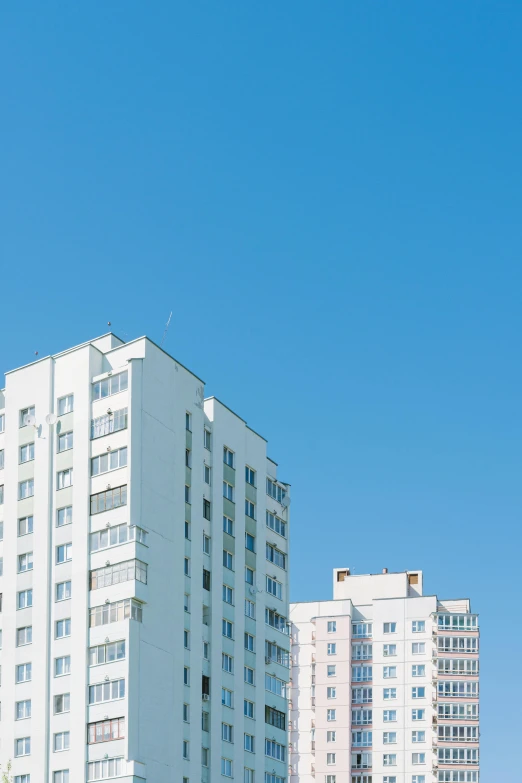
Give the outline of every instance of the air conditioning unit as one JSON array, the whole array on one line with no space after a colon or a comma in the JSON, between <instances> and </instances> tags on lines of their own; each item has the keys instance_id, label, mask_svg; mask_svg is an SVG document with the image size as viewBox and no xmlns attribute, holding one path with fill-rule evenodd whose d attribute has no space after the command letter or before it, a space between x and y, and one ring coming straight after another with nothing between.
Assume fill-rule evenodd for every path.
<instances>
[{"instance_id":1,"label":"air conditioning unit","mask_svg":"<svg viewBox=\"0 0 522 783\"><path fill-rule=\"evenodd\" d=\"M209 701L210 699L210 695L208 694L202 694L202 697L203 701Z\"/></svg>"}]
</instances>

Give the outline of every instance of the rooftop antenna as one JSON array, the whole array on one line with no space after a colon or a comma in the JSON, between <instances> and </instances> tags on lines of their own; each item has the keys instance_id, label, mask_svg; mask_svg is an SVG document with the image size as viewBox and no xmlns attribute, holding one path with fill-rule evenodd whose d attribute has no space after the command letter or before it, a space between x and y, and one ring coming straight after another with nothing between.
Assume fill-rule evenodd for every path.
<instances>
[{"instance_id":1,"label":"rooftop antenna","mask_svg":"<svg viewBox=\"0 0 522 783\"><path fill-rule=\"evenodd\" d=\"M170 324L173 312L171 311L167 320L163 334L160 345L160 347L162 347L167 335L167 334Z\"/></svg>"}]
</instances>

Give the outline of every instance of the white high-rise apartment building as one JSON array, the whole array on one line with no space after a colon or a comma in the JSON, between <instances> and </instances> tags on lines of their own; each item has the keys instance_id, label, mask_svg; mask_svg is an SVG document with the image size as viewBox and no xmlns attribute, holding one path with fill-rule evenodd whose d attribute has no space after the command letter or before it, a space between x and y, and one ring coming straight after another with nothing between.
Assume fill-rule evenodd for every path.
<instances>
[{"instance_id":1,"label":"white high-rise apartment building","mask_svg":"<svg viewBox=\"0 0 522 783\"><path fill-rule=\"evenodd\" d=\"M118 783L214 783L229 778L242 783L281 783L287 779L287 685L289 671L288 578L289 486L278 481L276 464L267 458L266 441L216 398L205 399L203 382L145 337L126 343L110 334L6 373L6 389L0 392L0 500L1 686L0 759L3 769L11 759L14 783L78 783L118 778Z\"/></svg>"},{"instance_id":2,"label":"white high-rise apartment building","mask_svg":"<svg viewBox=\"0 0 522 783\"><path fill-rule=\"evenodd\" d=\"M422 571L371 575L351 575L347 568L334 570L333 600L291 604L290 614L292 626L292 666L290 700L290 783L479 783L479 709L478 658L479 636L477 615L471 613L469 600L440 600L435 596L424 596Z\"/></svg>"}]
</instances>

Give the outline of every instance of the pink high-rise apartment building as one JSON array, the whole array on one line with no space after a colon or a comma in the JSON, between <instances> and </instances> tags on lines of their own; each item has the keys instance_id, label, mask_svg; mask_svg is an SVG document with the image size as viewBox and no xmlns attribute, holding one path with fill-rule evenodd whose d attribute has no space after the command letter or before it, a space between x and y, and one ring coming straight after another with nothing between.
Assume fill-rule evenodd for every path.
<instances>
[{"instance_id":1,"label":"pink high-rise apartment building","mask_svg":"<svg viewBox=\"0 0 522 783\"><path fill-rule=\"evenodd\" d=\"M290 783L479 783L479 635L477 614L472 614L469 599L444 600L433 595L423 596L423 576L421 571L354 575L346 568L333 571L333 600L292 604L290 614L292 625L292 665L290 700Z\"/></svg>"}]
</instances>

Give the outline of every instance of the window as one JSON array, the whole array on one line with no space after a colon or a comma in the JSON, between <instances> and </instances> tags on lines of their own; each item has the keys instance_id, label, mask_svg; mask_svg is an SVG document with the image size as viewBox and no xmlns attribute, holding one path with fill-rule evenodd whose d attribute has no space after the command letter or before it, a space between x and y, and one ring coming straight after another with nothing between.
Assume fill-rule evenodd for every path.
<instances>
[{"instance_id":1,"label":"window","mask_svg":"<svg viewBox=\"0 0 522 783\"><path fill-rule=\"evenodd\" d=\"M204 498L203 501L203 516L206 520L210 521L211 519L211 502L208 500Z\"/></svg>"},{"instance_id":2,"label":"window","mask_svg":"<svg viewBox=\"0 0 522 783\"><path fill-rule=\"evenodd\" d=\"M58 399L57 407L58 417L74 411L74 395L70 394Z\"/></svg>"},{"instance_id":3,"label":"window","mask_svg":"<svg viewBox=\"0 0 522 783\"><path fill-rule=\"evenodd\" d=\"M223 566L229 570L233 570L233 554L227 551L228 550L223 550Z\"/></svg>"},{"instance_id":4,"label":"window","mask_svg":"<svg viewBox=\"0 0 522 783\"><path fill-rule=\"evenodd\" d=\"M16 775L14 778L14 783L30 783L30 774L24 774L20 775Z\"/></svg>"},{"instance_id":5,"label":"window","mask_svg":"<svg viewBox=\"0 0 522 783\"><path fill-rule=\"evenodd\" d=\"M67 637L71 635L71 618L67 618L65 619L56 621L56 639Z\"/></svg>"},{"instance_id":6,"label":"window","mask_svg":"<svg viewBox=\"0 0 522 783\"><path fill-rule=\"evenodd\" d=\"M386 722L396 722L397 720L397 711L395 710L384 710L383 713L383 721Z\"/></svg>"},{"instance_id":7,"label":"window","mask_svg":"<svg viewBox=\"0 0 522 783\"><path fill-rule=\"evenodd\" d=\"M364 752L362 753L355 753L351 754L351 764L352 768L359 769L367 769L371 768L372 764L372 754Z\"/></svg>"},{"instance_id":8,"label":"window","mask_svg":"<svg viewBox=\"0 0 522 783\"><path fill-rule=\"evenodd\" d=\"M89 666L92 666L109 663L116 661L125 659L126 644L124 640L121 641L111 642L91 647L89 650Z\"/></svg>"},{"instance_id":9,"label":"window","mask_svg":"<svg viewBox=\"0 0 522 783\"><path fill-rule=\"evenodd\" d=\"M233 452L225 446L224 449L223 456L223 460L225 464L232 468L234 468L234 452Z\"/></svg>"},{"instance_id":10,"label":"window","mask_svg":"<svg viewBox=\"0 0 522 783\"><path fill-rule=\"evenodd\" d=\"M352 624L352 636L357 638L366 637L372 637L372 623L359 622Z\"/></svg>"},{"instance_id":11,"label":"window","mask_svg":"<svg viewBox=\"0 0 522 783\"><path fill-rule=\"evenodd\" d=\"M17 634L16 639L17 643L16 646L18 647L30 644L32 643L32 626L25 626L17 629Z\"/></svg>"},{"instance_id":12,"label":"window","mask_svg":"<svg viewBox=\"0 0 522 783\"><path fill-rule=\"evenodd\" d=\"M396 678L397 676L397 670L395 666L384 666L383 669L383 678Z\"/></svg>"},{"instance_id":13,"label":"window","mask_svg":"<svg viewBox=\"0 0 522 783\"><path fill-rule=\"evenodd\" d=\"M396 644L384 644L383 649L383 654L385 657L389 657L396 656L397 654L397 648Z\"/></svg>"},{"instance_id":14,"label":"window","mask_svg":"<svg viewBox=\"0 0 522 783\"><path fill-rule=\"evenodd\" d=\"M255 487L256 485L255 477L257 472L248 466L246 466L245 469L245 482Z\"/></svg>"},{"instance_id":15,"label":"window","mask_svg":"<svg viewBox=\"0 0 522 783\"><path fill-rule=\"evenodd\" d=\"M234 501L234 488L232 485L225 481L223 481L223 497L227 499L232 502Z\"/></svg>"},{"instance_id":16,"label":"window","mask_svg":"<svg viewBox=\"0 0 522 783\"><path fill-rule=\"evenodd\" d=\"M94 607L89 610L89 615L90 627L95 627L108 624L126 619L131 619L142 623L142 616L143 608L141 603L134 599L123 599L123 600Z\"/></svg>"},{"instance_id":17,"label":"window","mask_svg":"<svg viewBox=\"0 0 522 783\"><path fill-rule=\"evenodd\" d=\"M476 630L478 627L478 619L477 615L461 614L442 614L437 616L437 623L439 630L463 630L467 631Z\"/></svg>"},{"instance_id":18,"label":"window","mask_svg":"<svg viewBox=\"0 0 522 783\"><path fill-rule=\"evenodd\" d=\"M205 747L202 747L202 751L201 762L203 767L207 767L209 766L210 754L210 749ZM188 783L189 778L184 778L184 782Z\"/></svg>"},{"instance_id":19,"label":"window","mask_svg":"<svg viewBox=\"0 0 522 783\"><path fill-rule=\"evenodd\" d=\"M57 677L67 675L71 673L71 656L63 656L55 659L54 676Z\"/></svg>"},{"instance_id":20,"label":"window","mask_svg":"<svg viewBox=\"0 0 522 783\"><path fill-rule=\"evenodd\" d=\"M356 688L352 688L352 703L356 704L363 703L368 703L372 702L372 688L364 687L358 687Z\"/></svg>"},{"instance_id":21,"label":"window","mask_svg":"<svg viewBox=\"0 0 522 783\"><path fill-rule=\"evenodd\" d=\"M266 576L266 592L272 595L277 598L282 600L282 583L279 582L271 577Z\"/></svg>"},{"instance_id":22,"label":"window","mask_svg":"<svg viewBox=\"0 0 522 783\"><path fill-rule=\"evenodd\" d=\"M69 431L58 436L58 452L63 452L69 450L73 448L73 432Z\"/></svg>"},{"instance_id":23,"label":"window","mask_svg":"<svg viewBox=\"0 0 522 783\"><path fill-rule=\"evenodd\" d=\"M352 644L352 659L357 660L367 660L371 659L373 654L372 649L372 644L363 644L360 643L356 644Z\"/></svg>"},{"instance_id":24,"label":"window","mask_svg":"<svg viewBox=\"0 0 522 783\"><path fill-rule=\"evenodd\" d=\"M34 446L35 446L34 442L20 447L20 453L19 460L20 464L30 461L34 460L35 454Z\"/></svg>"},{"instance_id":25,"label":"window","mask_svg":"<svg viewBox=\"0 0 522 783\"><path fill-rule=\"evenodd\" d=\"M372 679L372 674L373 670L372 666L358 665L352 667L352 681L356 682L371 681Z\"/></svg>"},{"instance_id":26,"label":"window","mask_svg":"<svg viewBox=\"0 0 522 783\"><path fill-rule=\"evenodd\" d=\"M372 746L372 731L352 731L352 739L351 737L352 746L359 747L367 747Z\"/></svg>"},{"instance_id":27,"label":"window","mask_svg":"<svg viewBox=\"0 0 522 783\"><path fill-rule=\"evenodd\" d=\"M222 740L226 742L233 743L233 726L227 723L222 723Z\"/></svg>"},{"instance_id":28,"label":"window","mask_svg":"<svg viewBox=\"0 0 522 783\"><path fill-rule=\"evenodd\" d=\"M413 753L412 756L412 764L425 764L426 762L426 754L424 753Z\"/></svg>"},{"instance_id":29,"label":"window","mask_svg":"<svg viewBox=\"0 0 522 783\"><path fill-rule=\"evenodd\" d=\"M204 448L210 451L211 449L211 433L208 429L204 428Z\"/></svg>"},{"instance_id":30,"label":"window","mask_svg":"<svg viewBox=\"0 0 522 783\"><path fill-rule=\"evenodd\" d=\"M58 752L68 750L70 746L70 731L65 731L54 734L54 752Z\"/></svg>"},{"instance_id":31,"label":"window","mask_svg":"<svg viewBox=\"0 0 522 783\"><path fill-rule=\"evenodd\" d=\"M223 601L229 604L233 605L233 589L227 585L223 584Z\"/></svg>"},{"instance_id":32,"label":"window","mask_svg":"<svg viewBox=\"0 0 522 783\"><path fill-rule=\"evenodd\" d=\"M71 579L66 581L62 582L56 584L56 601L60 601L65 600L71 598Z\"/></svg>"},{"instance_id":33,"label":"window","mask_svg":"<svg viewBox=\"0 0 522 783\"><path fill-rule=\"evenodd\" d=\"M335 677L336 675L336 665L328 665L327 668L327 677Z\"/></svg>"},{"instance_id":34,"label":"window","mask_svg":"<svg viewBox=\"0 0 522 783\"><path fill-rule=\"evenodd\" d=\"M29 534L33 532L33 516L29 516L18 519L18 537L23 536Z\"/></svg>"},{"instance_id":35,"label":"window","mask_svg":"<svg viewBox=\"0 0 522 783\"><path fill-rule=\"evenodd\" d=\"M286 714L283 712L269 706L265 706L265 723L267 724L286 731Z\"/></svg>"},{"instance_id":36,"label":"window","mask_svg":"<svg viewBox=\"0 0 522 783\"><path fill-rule=\"evenodd\" d=\"M72 560L72 542L67 544L56 546L56 563L59 564Z\"/></svg>"},{"instance_id":37,"label":"window","mask_svg":"<svg viewBox=\"0 0 522 783\"><path fill-rule=\"evenodd\" d=\"M396 776L384 776L383 781L383 783L396 783L397 779Z\"/></svg>"},{"instance_id":38,"label":"window","mask_svg":"<svg viewBox=\"0 0 522 783\"><path fill-rule=\"evenodd\" d=\"M266 514L266 526L275 532L283 537L287 537L287 527L285 522L276 515L272 513L267 511Z\"/></svg>"},{"instance_id":39,"label":"window","mask_svg":"<svg viewBox=\"0 0 522 783\"><path fill-rule=\"evenodd\" d=\"M384 623L383 628L383 633L385 634L396 633L396 623L394 622L387 622L389 623Z\"/></svg>"},{"instance_id":40,"label":"window","mask_svg":"<svg viewBox=\"0 0 522 783\"><path fill-rule=\"evenodd\" d=\"M286 496L286 492L281 485L278 484L274 481L267 477L267 486L266 491L269 496L281 503Z\"/></svg>"},{"instance_id":41,"label":"window","mask_svg":"<svg viewBox=\"0 0 522 783\"><path fill-rule=\"evenodd\" d=\"M353 709L351 715L352 713L352 725L370 725L372 722L372 709Z\"/></svg>"},{"instance_id":42,"label":"window","mask_svg":"<svg viewBox=\"0 0 522 783\"><path fill-rule=\"evenodd\" d=\"M419 620L415 621L412 621L412 632L415 633L424 633L425 631L425 621L423 620Z\"/></svg>"},{"instance_id":43,"label":"window","mask_svg":"<svg viewBox=\"0 0 522 783\"><path fill-rule=\"evenodd\" d=\"M412 783L425 783L426 780L425 775L413 775L412 778Z\"/></svg>"},{"instance_id":44,"label":"window","mask_svg":"<svg viewBox=\"0 0 522 783\"><path fill-rule=\"evenodd\" d=\"M188 412L186 412L185 417L185 421L186 431L192 432L191 431L191 423L192 415Z\"/></svg>"},{"instance_id":45,"label":"window","mask_svg":"<svg viewBox=\"0 0 522 783\"><path fill-rule=\"evenodd\" d=\"M225 516L223 516L223 532L227 533L229 535L233 536L234 534L234 524L233 520Z\"/></svg>"},{"instance_id":46,"label":"window","mask_svg":"<svg viewBox=\"0 0 522 783\"><path fill-rule=\"evenodd\" d=\"M31 751L31 742L30 737L15 739L15 757L19 757L23 756L30 755Z\"/></svg>"},{"instance_id":47,"label":"window","mask_svg":"<svg viewBox=\"0 0 522 783\"><path fill-rule=\"evenodd\" d=\"M127 465L127 447L124 447L112 450L91 458L91 476L95 476L118 469Z\"/></svg>"},{"instance_id":48,"label":"window","mask_svg":"<svg viewBox=\"0 0 522 783\"><path fill-rule=\"evenodd\" d=\"M57 488L58 490L72 486L73 480L73 472L72 468L57 472Z\"/></svg>"},{"instance_id":49,"label":"window","mask_svg":"<svg viewBox=\"0 0 522 783\"><path fill-rule=\"evenodd\" d=\"M54 714L58 714L65 713L70 711L70 693L66 693L54 696Z\"/></svg>"},{"instance_id":50,"label":"window","mask_svg":"<svg viewBox=\"0 0 522 783\"><path fill-rule=\"evenodd\" d=\"M290 667L290 653L273 642L265 641L265 657L272 661L279 663L279 664L288 668Z\"/></svg>"},{"instance_id":51,"label":"window","mask_svg":"<svg viewBox=\"0 0 522 783\"><path fill-rule=\"evenodd\" d=\"M122 699L125 697L125 679L117 679L110 681L105 681L101 683L89 686L89 705L97 704Z\"/></svg>"},{"instance_id":52,"label":"window","mask_svg":"<svg viewBox=\"0 0 522 783\"><path fill-rule=\"evenodd\" d=\"M5 430L5 414L0 414L0 433L3 433Z\"/></svg>"},{"instance_id":53,"label":"window","mask_svg":"<svg viewBox=\"0 0 522 783\"><path fill-rule=\"evenodd\" d=\"M3 505L4 501L4 485L0 485L0 505Z\"/></svg>"},{"instance_id":54,"label":"window","mask_svg":"<svg viewBox=\"0 0 522 783\"><path fill-rule=\"evenodd\" d=\"M34 479L28 479L19 483L19 491L18 496L20 500L30 497L34 496ZM3 490L2 493L3 496Z\"/></svg>"},{"instance_id":55,"label":"window","mask_svg":"<svg viewBox=\"0 0 522 783\"><path fill-rule=\"evenodd\" d=\"M27 426L28 423L27 420L28 417L33 417L34 419L35 413L35 406L30 406L30 407L20 410L20 425L19 423L20 428Z\"/></svg>"},{"instance_id":56,"label":"window","mask_svg":"<svg viewBox=\"0 0 522 783\"><path fill-rule=\"evenodd\" d=\"M412 654L425 654L425 642L413 642L412 645Z\"/></svg>"},{"instance_id":57,"label":"window","mask_svg":"<svg viewBox=\"0 0 522 783\"><path fill-rule=\"evenodd\" d=\"M269 674L265 672L265 690L269 692L273 693L286 699L287 687L285 682L274 675Z\"/></svg>"},{"instance_id":58,"label":"window","mask_svg":"<svg viewBox=\"0 0 522 783\"><path fill-rule=\"evenodd\" d=\"M221 775L228 777L233 777L233 763L231 760L221 757Z\"/></svg>"},{"instance_id":59,"label":"window","mask_svg":"<svg viewBox=\"0 0 522 783\"><path fill-rule=\"evenodd\" d=\"M246 632L244 634L244 648L249 651L251 652L255 652L255 642L254 637L253 635Z\"/></svg>"},{"instance_id":60,"label":"window","mask_svg":"<svg viewBox=\"0 0 522 783\"><path fill-rule=\"evenodd\" d=\"M203 569L203 589L210 591L211 587L211 573L208 569Z\"/></svg>"},{"instance_id":61,"label":"window","mask_svg":"<svg viewBox=\"0 0 522 783\"><path fill-rule=\"evenodd\" d=\"M266 560L283 569L286 569L286 555L281 551L271 544L267 543L266 546Z\"/></svg>"},{"instance_id":62,"label":"window","mask_svg":"<svg viewBox=\"0 0 522 783\"><path fill-rule=\"evenodd\" d=\"M87 779L89 782L121 776L124 772L124 760L121 758L104 759L100 761L95 761L87 763ZM63 783L69 783L68 777Z\"/></svg>"},{"instance_id":63,"label":"window","mask_svg":"<svg viewBox=\"0 0 522 783\"><path fill-rule=\"evenodd\" d=\"M327 655L336 655L336 643L328 643L327 646Z\"/></svg>"},{"instance_id":64,"label":"window","mask_svg":"<svg viewBox=\"0 0 522 783\"><path fill-rule=\"evenodd\" d=\"M284 762L286 759L286 747L279 743L274 740L269 739L265 739L265 756Z\"/></svg>"},{"instance_id":65,"label":"window","mask_svg":"<svg viewBox=\"0 0 522 783\"><path fill-rule=\"evenodd\" d=\"M454 681L439 681L438 686L438 692L439 698L443 697L462 698L477 698L479 691L478 686L478 682Z\"/></svg>"},{"instance_id":66,"label":"window","mask_svg":"<svg viewBox=\"0 0 522 783\"><path fill-rule=\"evenodd\" d=\"M244 735L244 750L248 752L254 753L255 752L254 741L254 736L246 733Z\"/></svg>"},{"instance_id":67,"label":"window","mask_svg":"<svg viewBox=\"0 0 522 783\"><path fill-rule=\"evenodd\" d=\"M250 585L254 585L255 574L254 570L248 567L245 567L245 582Z\"/></svg>"},{"instance_id":68,"label":"window","mask_svg":"<svg viewBox=\"0 0 522 783\"><path fill-rule=\"evenodd\" d=\"M24 700L15 703L15 720L20 720L32 717L31 716L31 700Z\"/></svg>"},{"instance_id":69,"label":"window","mask_svg":"<svg viewBox=\"0 0 522 783\"><path fill-rule=\"evenodd\" d=\"M384 688L383 691L383 699L386 700L392 700L397 698L396 688Z\"/></svg>"},{"instance_id":70,"label":"window","mask_svg":"<svg viewBox=\"0 0 522 783\"><path fill-rule=\"evenodd\" d=\"M327 712L327 721L330 722L336 721L336 710L334 709L328 709Z\"/></svg>"},{"instance_id":71,"label":"window","mask_svg":"<svg viewBox=\"0 0 522 783\"><path fill-rule=\"evenodd\" d=\"M327 741L328 743L332 742L336 742L336 731L329 730L328 732L327 730Z\"/></svg>"},{"instance_id":72,"label":"window","mask_svg":"<svg viewBox=\"0 0 522 783\"><path fill-rule=\"evenodd\" d=\"M256 517L255 512L255 504L250 501L246 499L245 500L245 514L246 516L255 520Z\"/></svg>"},{"instance_id":73,"label":"window","mask_svg":"<svg viewBox=\"0 0 522 783\"><path fill-rule=\"evenodd\" d=\"M245 717L252 718L253 720L254 716L254 704L253 702L246 699L244 701L244 713Z\"/></svg>"},{"instance_id":74,"label":"window","mask_svg":"<svg viewBox=\"0 0 522 783\"><path fill-rule=\"evenodd\" d=\"M32 677L32 663L26 663L20 664L16 666L16 683L19 683L31 681Z\"/></svg>"},{"instance_id":75,"label":"window","mask_svg":"<svg viewBox=\"0 0 522 783\"><path fill-rule=\"evenodd\" d=\"M72 506L67 506L57 510L56 526L59 527L67 525L72 523Z\"/></svg>"},{"instance_id":76,"label":"window","mask_svg":"<svg viewBox=\"0 0 522 783\"><path fill-rule=\"evenodd\" d=\"M101 550L134 540L146 546L148 533L143 529L133 525L121 524L112 526L90 534L90 551L93 552Z\"/></svg>"},{"instance_id":77,"label":"window","mask_svg":"<svg viewBox=\"0 0 522 783\"><path fill-rule=\"evenodd\" d=\"M190 671L189 667L184 666L183 677L183 681L184 685L189 686L190 686Z\"/></svg>"},{"instance_id":78,"label":"window","mask_svg":"<svg viewBox=\"0 0 522 783\"><path fill-rule=\"evenodd\" d=\"M233 665L234 661L233 657L225 653L222 653L222 670L232 674L234 669Z\"/></svg>"},{"instance_id":79,"label":"window","mask_svg":"<svg viewBox=\"0 0 522 783\"><path fill-rule=\"evenodd\" d=\"M98 382L93 383L92 388L92 397L93 401L111 396L127 389L128 387L128 371L125 371L106 378Z\"/></svg>"},{"instance_id":80,"label":"window","mask_svg":"<svg viewBox=\"0 0 522 783\"><path fill-rule=\"evenodd\" d=\"M283 633L289 633L289 629L288 624L286 618L275 611L268 608L265 608L265 623L271 627Z\"/></svg>"},{"instance_id":81,"label":"window","mask_svg":"<svg viewBox=\"0 0 522 783\"><path fill-rule=\"evenodd\" d=\"M414 743L421 742L425 742L425 731L412 731L412 742Z\"/></svg>"},{"instance_id":82,"label":"window","mask_svg":"<svg viewBox=\"0 0 522 783\"><path fill-rule=\"evenodd\" d=\"M147 585L147 564L137 559L117 563L90 571L90 590L94 590L113 585L135 580Z\"/></svg>"},{"instance_id":83,"label":"window","mask_svg":"<svg viewBox=\"0 0 522 783\"><path fill-rule=\"evenodd\" d=\"M425 687L413 687L412 690L412 699L423 698L425 698Z\"/></svg>"},{"instance_id":84,"label":"window","mask_svg":"<svg viewBox=\"0 0 522 783\"><path fill-rule=\"evenodd\" d=\"M188 594L184 594L184 611L188 613L190 613L190 595Z\"/></svg>"},{"instance_id":85,"label":"window","mask_svg":"<svg viewBox=\"0 0 522 783\"><path fill-rule=\"evenodd\" d=\"M247 599L245 599L245 616L252 618L250 619L255 619L255 603Z\"/></svg>"},{"instance_id":86,"label":"window","mask_svg":"<svg viewBox=\"0 0 522 783\"><path fill-rule=\"evenodd\" d=\"M190 758L189 753L189 743L187 740L183 740L182 745L182 755L184 759L188 759Z\"/></svg>"},{"instance_id":87,"label":"window","mask_svg":"<svg viewBox=\"0 0 522 783\"><path fill-rule=\"evenodd\" d=\"M383 732L383 744L396 744L397 740L397 733L395 732Z\"/></svg>"},{"instance_id":88,"label":"window","mask_svg":"<svg viewBox=\"0 0 522 783\"><path fill-rule=\"evenodd\" d=\"M191 490L190 486L186 485L185 486L185 503L190 504L191 502Z\"/></svg>"},{"instance_id":89,"label":"window","mask_svg":"<svg viewBox=\"0 0 522 783\"><path fill-rule=\"evenodd\" d=\"M233 692L225 688L222 688L222 705L232 708L233 704Z\"/></svg>"},{"instance_id":90,"label":"window","mask_svg":"<svg viewBox=\"0 0 522 783\"><path fill-rule=\"evenodd\" d=\"M232 639L233 637L233 623L223 618L222 623L222 635L228 638Z\"/></svg>"},{"instance_id":91,"label":"window","mask_svg":"<svg viewBox=\"0 0 522 783\"><path fill-rule=\"evenodd\" d=\"M191 540L190 530L191 526L191 523L185 520L184 525L184 535L186 540Z\"/></svg>"},{"instance_id":92,"label":"window","mask_svg":"<svg viewBox=\"0 0 522 783\"><path fill-rule=\"evenodd\" d=\"M383 754L383 766L396 766L396 754Z\"/></svg>"},{"instance_id":93,"label":"window","mask_svg":"<svg viewBox=\"0 0 522 783\"><path fill-rule=\"evenodd\" d=\"M127 485L123 485L118 487L110 489L90 496L90 513L93 515L107 511L127 504Z\"/></svg>"},{"instance_id":94,"label":"window","mask_svg":"<svg viewBox=\"0 0 522 783\"><path fill-rule=\"evenodd\" d=\"M412 677L418 677L425 676L425 665L423 664L421 665L413 665L412 668Z\"/></svg>"},{"instance_id":95,"label":"window","mask_svg":"<svg viewBox=\"0 0 522 783\"><path fill-rule=\"evenodd\" d=\"M328 621L327 624L327 632L330 633L335 633L336 631L336 621Z\"/></svg>"},{"instance_id":96,"label":"window","mask_svg":"<svg viewBox=\"0 0 522 783\"><path fill-rule=\"evenodd\" d=\"M33 552L29 552L24 554L18 555L18 572L20 573L32 570L33 568Z\"/></svg>"},{"instance_id":97,"label":"window","mask_svg":"<svg viewBox=\"0 0 522 783\"><path fill-rule=\"evenodd\" d=\"M89 724L87 728L88 744L92 744L125 738L125 717L107 719Z\"/></svg>"},{"instance_id":98,"label":"window","mask_svg":"<svg viewBox=\"0 0 522 783\"><path fill-rule=\"evenodd\" d=\"M244 782L242 783L255 783L254 776L254 770L246 768L244 768Z\"/></svg>"},{"instance_id":99,"label":"window","mask_svg":"<svg viewBox=\"0 0 522 783\"><path fill-rule=\"evenodd\" d=\"M205 464L204 467L204 482L208 485L212 484L211 483L211 468Z\"/></svg>"},{"instance_id":100,"label":"window","mask_svg":"<svg viewBox=\"0 0 522 783\"><path fill-rule=\"evenodd\" d=\"M182 711L183 719L184 722L189 723L190 721L190 711L189 704L185 703L184 702Z\"/></svg>"},{"instance_id":101,"label":"window","mask_svg":"<svg viewBox=\"0 0 522 783\"><path fill-rule=\"evenodd\" d=\"M111 433L126 429L128 425L128 409L127 407L102 415L91 420L91 439L97 439Z\"/></svg>"},{"instance_id":102,"label":"window","mask_svg":"<svg viewBox=\"0 0 522 783\"><path fill-rule=\"evenodd\" d=\"M188 630L184 629L184 648L186 649L190 649L190 634Z\"/></svg>"}]
</instances>

